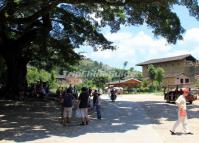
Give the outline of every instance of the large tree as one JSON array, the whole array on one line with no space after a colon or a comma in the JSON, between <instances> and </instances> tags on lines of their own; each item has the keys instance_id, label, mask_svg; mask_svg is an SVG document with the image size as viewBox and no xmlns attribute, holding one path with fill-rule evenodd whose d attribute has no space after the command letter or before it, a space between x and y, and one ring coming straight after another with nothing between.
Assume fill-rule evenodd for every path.
<instances>
[{"instance_id":1,"label":"large tree","mask_svg":"<svg viewBox=\"0 0 199 143\"><path fill-rule=\"evenodd\" d=\"M157 75L156 71L157 69L153 66L155 65L149 65L148 68L149 79L151 80L152 84L153 86L154 84L155 79L156 81L156 75Z\"/></svg>"},{"instance_id":2,"label":"large tree","mask_svg":"<svg viewBox=\"0 0 199 143\"><path fill-rule=\"evenodd\" d=\"M26 74L27 70L26 65L30 63L43 66L49 68L53 65L61 64L62 65L68 65L73 64L76 60L80 59L80 55L74 52L74 48L79 48L80 45L87 44L92 46L95 50L104 49L113 49L111 42L107 41L103 35L99 33L99 28L108 25L111 27L111 32L115 32L120 29L120 24L129 25L141 25L145 23L153 29L154 35L158 36L160 35L166 38L169 43L176 43L177 39L182 39L182 34L184 30L177 15L172 10L172 6L175 4L186 6L189 10L191 15L199 19L199 9L197 0L115 0L0 0L0 54L4 59L6 63L8 76L7 83L8 91L17 91L22 85L22 87L26 85Z\"/></svg>"},{"instance_id":3,"label":"large tree","mask_svg":"<svg viewBox=\"0 0 199 143\"><path fill-rule=\"evenodd\" d=\"M159 88L161 88L161 84L163 81L164 76L165 72L163 68L159 67L156 69L156 79L158 83Z\"/></svg>"}]
</instances>

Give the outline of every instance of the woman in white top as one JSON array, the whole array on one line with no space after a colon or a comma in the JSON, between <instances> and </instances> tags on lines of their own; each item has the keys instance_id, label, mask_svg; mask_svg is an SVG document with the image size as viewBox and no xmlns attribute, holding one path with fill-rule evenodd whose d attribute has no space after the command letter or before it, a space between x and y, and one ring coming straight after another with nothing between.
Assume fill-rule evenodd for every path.
<instances>
[{"instance_id":1,"label":"woman in white top","mask_svg":"<svg viewBox=\"0 0 199 143\"><path fill-rule=\"evenodd\" d=\"M187 97L189 93L189 89L185 88L183 91L183 95L180 95L176 101L177 107L178 105L178 119L175 123L172 129L171 131L170 129L171 135L175 135L176 134L175 131L177 127L178 127L180 123L182 123L184 131L187 134L192 134L190 135L194 134L190 132L188 128L187 119L187 114L186 99L186 95Z\"/></svg>"}]
</instances>

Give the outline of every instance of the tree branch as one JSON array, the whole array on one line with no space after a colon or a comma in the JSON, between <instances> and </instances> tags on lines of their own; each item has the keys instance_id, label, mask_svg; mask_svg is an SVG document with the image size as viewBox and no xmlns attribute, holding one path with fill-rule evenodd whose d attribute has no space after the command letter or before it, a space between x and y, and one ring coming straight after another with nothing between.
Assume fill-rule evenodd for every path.
<instances>
[{"instance_id":1,"label":"tree branch","mask_svg":"<svg viewBox=\"0 0 199 143\"><path fill-rule=\"evenodd\" d=\"M162 5L161 3L165 2L164 3L169 2L166 0L59 0L60 3L78 4L109 4L111 6L125 6L127 4L150 4L154 3Z\"/></svg>"},{"instance_id":2,"label":"tree branch","mask_svg":"<svg viewBox=\"0 0 199 143\"><path fill-rule=\"evenodd\" d=\"M39 16L40 18L41 16L49 13L49 9L50 10L58 4L57 2L53 2L53 3L48 4L44 6L38 11L32 15L28 17L22 18L20 18L8 17L7 20L14 23L19 24L24 24L31 23L37 20L38 20Z\"/></svg>"}]
</instances>

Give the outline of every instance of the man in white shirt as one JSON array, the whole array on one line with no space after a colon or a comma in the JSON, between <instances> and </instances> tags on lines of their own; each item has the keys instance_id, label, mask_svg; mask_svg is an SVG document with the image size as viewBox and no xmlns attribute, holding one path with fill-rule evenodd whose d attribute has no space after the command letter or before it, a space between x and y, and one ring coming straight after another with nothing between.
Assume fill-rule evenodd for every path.
<instances>
[{"instance_id":1,"label":"man in white shirt","mask_svg":"<svg viewBox=\"0 0 199 143\"><path fill-rule=\"evenodd\" d=\"M189 89L187 88L186 87L183 91L183 95L180 95L176 101L176 103L178 107L178 119L175 123L172 129L171 131L170 129L171 135L175 135L176 134L175 131L179 124L182 123L185 134L190 134L190 135L194 134L190 132L188 128L187 119L187 115L186 100L186 95L187 97L189 93Z\"/></svg>"}]
</instances>

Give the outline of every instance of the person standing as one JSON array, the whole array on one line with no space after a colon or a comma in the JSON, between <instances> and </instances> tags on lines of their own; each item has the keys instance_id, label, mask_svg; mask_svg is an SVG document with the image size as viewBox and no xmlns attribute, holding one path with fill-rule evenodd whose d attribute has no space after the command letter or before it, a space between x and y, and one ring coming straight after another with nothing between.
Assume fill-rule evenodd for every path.
<instances>
[{"instance_id":1,"label":"person standing","mask_svg":"<svg viewBox=\"0 0 199 143\"><path fill-rule=\"evenodd\" d=\"M68 93L69 91L72 95L73 91L73 88L71 84L70 84L68 88L67 87Z\"/></svg>"},{"instance_id":2,"label":"person standing","mask_svg":"<svg viewBox=\"0 0 199 143\"><path fill-rule=\"evenodd\" d=\"M64 93L61 92L61 87L59 87L56 92L57 95L60 103L60 107L61 117L60 123L62 124L64 121L64 108L63 103L64 105L63 101L64 103Z\"/></svg>"},{"instance_id":3,"label":"person standing","mask_svg":"<svg viewBox=\"0 0 199 143\"><path fill-rule=\"evenodd\" d=\"M92 88L90 86L88 90L89 96L93 95L92 94Z\"/></svg>"},{"instance_id":4,"label":"person standing","mask_svg":"<svg viewBox=\"0 0 199 143\"><path fill-rule=\"evenodd\" d=\"M84 124L88 125L88 103L89 93L87 88L86 87L82 87L81 92L78 99L79 101L79 107L81 115L81 121L82 121L80 125L86 125Z\"/></svg>"},{"instance_id":5,"label":"person standing","mask_svg":"<svg viewBox=\"0 0 199 143\"><path fill-rule=\"evenodd\" d=\"M187 97L189 93L189 89L185 88L184 90L183 88L183 94L179 96L177 100L176 99L176 103L178 107L178 119L173 126L172 130L170 130L171 135L175 135L176 134L175 131L177 127L178 127L180 123L182 123L185 134L189 134L192 135L193 133L189 131L188 126L187 119L188 121L187 117L187 113L186 100L186 95Z\"/></svg>"},{"instance_id":6,"label":"person standing","mask_svg":"<svg viewBox=\"0 0 199 143\"><path fill-rule=\"evenodd\" d=\"M98 93L96 89L92 94L93 98L93 109L95 109L97 97L98 97Z\"/></svg>"},{"instance_id":7,"label":"person standing","mask_svg":"<svg viewBox=\"0 0 199 143\"><path fill-rule=\"evenodd\" d=\"M64 116L63 125L66 125L66 123L70 123L72 115L72 109L73 101L73 97L69 90L67 90L65 94L64 92L63 100L64 112Z\"/></svg>"},{"instance_id":8,"label":"person standing","mask_svg":"<svg viewBox=\"0 0 199 143\"><path fill-rule=\"evenodd\" d=\"M76 100L78 99L78 91L76 87L74 85L73 90L73 95Z\"/></svg>"},{"instance_id":9,"label":"person standing","mask_svg":"<svg viewBox=\"0 0 199 143\"><path fill-rule=\"evenodd\" d=\"M101 100L100 95L102 94L98 93L97 94L95 105L97 114L97 119L101 120Z\"/></svg>"}]
</instances>

